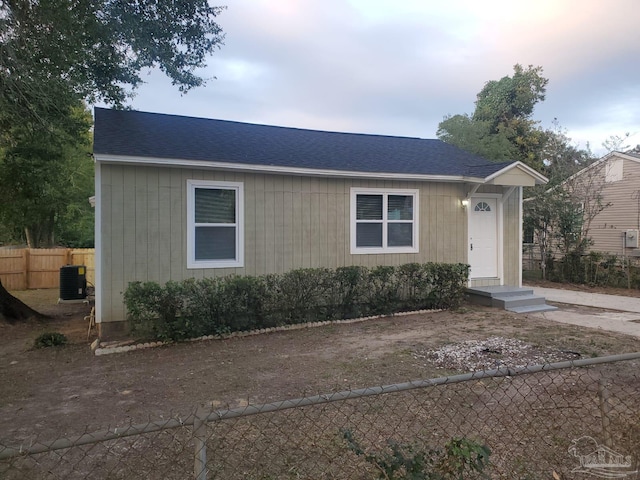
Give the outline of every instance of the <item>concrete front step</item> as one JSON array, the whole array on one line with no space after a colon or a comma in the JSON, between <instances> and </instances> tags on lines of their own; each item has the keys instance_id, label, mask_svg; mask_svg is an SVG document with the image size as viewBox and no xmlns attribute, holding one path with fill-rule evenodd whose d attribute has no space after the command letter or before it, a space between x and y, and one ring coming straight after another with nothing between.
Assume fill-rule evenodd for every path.
<instances>
[{"instance_id":1,"label":"concrete front step","mask_svg":"<svg viewBox=\"0 0 640 480\"><path fill-rule=\"evenodd\" d=\"M531 294L523 294L525 295L499 296L492 297L492 306L505 309L523 306L544 305L546 301L544 297Z\"/></svg>"},{"instance_id":2,"label":"concrete front step","mask_svg":"<svg viewBox=\"0 0 640 480\"><path fill-rule=\"evenodd\" d=\"M501 286L488 286L484 287L477 287L467 288L467 294L472 295L492 298L493 297L498 297L515 296L529 294L533 294L533 288L525 287Z\"/></svg>"},{"instance_id":3,"label":"concrete front step","mask_svg":"<svg viewBox=\"0 0 640 480\"><path fill-rule=\"evenodd\" d=\"M467 289L467 294L470 302L477 304L499 308L518 313L524 313L554 310L558 308L546 305L544 296L534 295L532 288L528 288L505 286L490 286L488 287L475 287Z\"/></svg>"},{"instance_id":4,"label":"concrete front step","mask_svg":"<svg viewBox=\"0 0 640 480\"><path fill-rule=\"evenodd\" d=\"M558 309L558 307L553 306L545 304L540 305L522 306L518 307L506 308L506 310L516 313L529 313L540 312L553 311Z\"/></svg>"}]
</instances>

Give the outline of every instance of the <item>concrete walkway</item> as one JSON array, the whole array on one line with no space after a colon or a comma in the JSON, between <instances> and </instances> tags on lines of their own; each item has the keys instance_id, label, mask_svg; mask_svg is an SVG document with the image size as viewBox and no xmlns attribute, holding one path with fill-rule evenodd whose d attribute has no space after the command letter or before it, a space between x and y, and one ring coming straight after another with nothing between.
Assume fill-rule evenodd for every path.
<instances>
[{"instance_id":1,"label":"concrete walkway","mask_svg":"<svg viewBox=\"0 0 640 480\"><path fill-rule=\"evenodd\" d=\"M640 337L640 298L613 295L599 294L577 291L537 287L533 287L534 294L544 296L550 302L561 304L559 310L532 314L543 318L559 322L617 332ZM574 306L582 306L615 311L594 310L587 312Z\"/></svg>"}]
</instances>

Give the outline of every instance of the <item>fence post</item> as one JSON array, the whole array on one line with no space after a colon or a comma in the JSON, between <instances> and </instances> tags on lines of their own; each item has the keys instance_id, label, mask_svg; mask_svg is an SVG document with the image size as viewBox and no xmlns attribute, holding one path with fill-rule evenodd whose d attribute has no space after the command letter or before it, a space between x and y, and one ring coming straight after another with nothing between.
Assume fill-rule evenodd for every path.
<instances>
[{"instance_id":1,"label":"fence post","mask_svg":"<svg viewBox=\"0 0 640 480\"><path fill-rule=\"evenodd\" d=\"M610 420L609 416L610 412L609 395L604 379L600 378L598 388L599 399L601 415L603 433L605 445L612 449L613 445L610 428Z\"/></svg>"},{"instance_id":2,"label":"fence post","mask_svg":"<svg viewBox=\"0 0 640 480\"><path fill-rule=\"evenodd\" d=\"M195 480L207 480L208 474L206 463L207 462L206 447L207 431L205 419L207 414L203 406L199 406L196 411L193 426L193 435L195 447L194 462L194 476Z\"/></svg>"}]
</instances>

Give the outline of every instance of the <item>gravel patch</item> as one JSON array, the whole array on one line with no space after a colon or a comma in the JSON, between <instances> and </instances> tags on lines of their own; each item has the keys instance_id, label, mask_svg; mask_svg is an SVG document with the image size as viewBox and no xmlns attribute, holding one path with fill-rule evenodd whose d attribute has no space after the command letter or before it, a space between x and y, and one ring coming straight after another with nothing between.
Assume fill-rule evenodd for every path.
<instances>
[{"instance_id":1,"label":"gravel patch","mask_svg":"<svg viewBox=\"0 0 640 480\"><path fill-rule=\"evenodd\" d=\"M417 350L412 353L416 360L426 360L436 364L437 368L466 371L475 371L495 369L503 367L511 367L515 368L575 359L580 357L579 352L565 351L533 345L513 338L491 337L484 340L472 340L446 345L436 350Z\"/></svg>"}]
</instances>

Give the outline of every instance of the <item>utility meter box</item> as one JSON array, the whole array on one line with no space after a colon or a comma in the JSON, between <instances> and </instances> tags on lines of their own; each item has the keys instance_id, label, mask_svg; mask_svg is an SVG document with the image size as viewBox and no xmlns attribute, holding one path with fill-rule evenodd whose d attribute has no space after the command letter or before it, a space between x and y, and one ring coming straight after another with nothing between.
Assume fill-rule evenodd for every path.
<instances>
[{"instance_id":1,"label":"utility meter box","mask_svg":"<svg viewBox=\"0 0 640 480\"><path fill-rule=\"evenodd\" d=\"M625 233L625 244L626 248L639 248L639 242L638 238L639 230L626 230Z\"/></svg>"}]
</instances>

